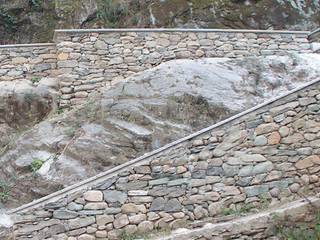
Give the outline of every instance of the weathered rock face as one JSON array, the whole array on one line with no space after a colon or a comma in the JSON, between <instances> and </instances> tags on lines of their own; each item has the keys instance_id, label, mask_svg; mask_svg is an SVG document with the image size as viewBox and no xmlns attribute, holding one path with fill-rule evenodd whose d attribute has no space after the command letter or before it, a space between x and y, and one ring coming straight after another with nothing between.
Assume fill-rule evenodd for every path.
<instances>
[{"instance_id":1,"label":"weathered rock face","mask_svg":"<svg viewBox=\"0 0 320 240\"><path fill-rule=\"evenodd\" d=\"M58 92L56 91L57 84L54 79L45 78L35 85L34 85L29 82L18 81L8 82L0 82L0 153L6 149L8 144L15 141L15 134L20 133L38 123L48 116L48 115L55 106L55 100L57 97Z\"/></svg>"},{"instance_id":2,"label":"weathered rock face","mask_svg":"<svg viewBox=\"0 0 320 240\"><path fill-rule=\"evenodd\" d=\"M28 42L51 41L54 28L136 27L179 27L226 28L271 29L285 29L310 30L318 26L320 21L318 13L320 9L319 2L312 0L294 0L290 1L276 0L242 0L238 1L228 0L223 1L217 0L153 0L149 1L143 0L132 0L128 1L118 0L99 1L95 0L68 0L42 1L0 0L0 32L7 34L1 34L0 43L15 42Z\"/></svg>"},{"instance_id":3,"label":"weathered rock face","mask_svg":"<svg viewBox=\"0 0 320 240\"><path fill-rule=\"evenodd\" d=\"M18 198L19 202L11 201L6 204L10 207L15 206L52 192L63 185L67 185L101 172L123 163L146 152L161 146L194 131L210 125L230 115L254 105L259 102L299 85L303 82L312 80L319 76L319 56L313 55L291 57L250 58L238 60L216 59L192 60L183 60L167 62L153 69L135 75L109 89L102 90L102 96L91 98L86 104L62 115L55 116L40 123L18 138L14 145L0 156L1 164L0 174L1 178L13 185L11 195L13 199ZM36 158L44 163L39 170L30 171L30 167ZM268 167L263 165L256 169L257 173ZM266 140L275 143L277 136ZM17 177L10 183L13 172ZM233 174L234 169L227 169L228 173Z\"/></svg>"}]
</instances>

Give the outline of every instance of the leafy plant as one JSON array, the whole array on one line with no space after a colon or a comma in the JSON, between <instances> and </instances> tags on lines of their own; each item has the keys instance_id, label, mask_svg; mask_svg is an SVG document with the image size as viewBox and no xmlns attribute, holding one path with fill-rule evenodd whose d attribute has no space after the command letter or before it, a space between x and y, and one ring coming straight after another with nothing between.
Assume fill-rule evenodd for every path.
<instances>
[{"instance_id":1,"label":"leafy plant","mask_svg":"<svg viewBox=\"0 0 320 240\"><path fill-rule=\"evenodd\" d=\"M37 83L42 79L38 76L33 76L31 79L31 81L33 84Z\"/></svg>"},{"instance_id":2,"label":"leafy plant","mask_svg":"<svg viewBox=\"0 0 320 240\"><path fill-rule=\"evenodd\" d=\"M124 16L128 15L128 5L124 3L115 2L112 0L102 0L100 3L100 8L98 12L97 13L97 18L101 20L110 27L115 27L118 22L119 24L120 19Z\"/></svg>"},{"instance_id":3,"label":"leafy plant","mask_svg":"<svg viewBox=\"0 0 320 240\"><path fill-rule=\"evenodd\" d=\"M33 7L38 8L41 6L40 0L29 0L29 6Z\"/></svg>"},{"instance_id":4,"label":"leafy plant","mask_svg":"<svg viewBox=\"0 0 320 240\"><path fill-rule=\"evenodd\" d=\"M283 223L278 223L277 226L277 231L278 235L281 240L319 240L320 238L320 210L318 210L315 214L315 222L313 225L309 225L301 223L293 223L289 221L287 221Z\"/></svg>"},{"instance_id":5,"label":"leafy plant","mask_svg":"<svg viewBox=\"0 0 320 240\"><path fill-rule=\"evenodd\" d=\"M58 115L63 113L64 111L64 109L60 107L59 106L56 110L56 112Z\"/></svg>"},{"instance_id":6,"label":"leafy plant","mask_svg":"<svg viewBox=\"0 0 320 240\"><path fill-rule=\"evenodd\" d=\"M16 19L8 13L2 8L0 8L0 25L3 25L5 28L6 29L11 31L16 30Z\"/></svg>"},{"instance_id":7,"label":"leafy plant","mask_svg":"<svg viewBox=\"0 0 320 240\"><path fill-rule=\"evenodd\" d=\"M37 95L33 93L27 93L24 95L24 99L27 103L31 103L36 99Z\"/></svg>"},{"instance_id":8,"label":"leafy plant","mask_svg":"<svg viewBox=\"0 0 320 240\"><path fill-rule=\"evenodd\" d=\"M3 202L7 201L10 196L9 193L10 188L8 184L5 181L1 180L0 180L0 201Z\"/></svg>"},{"instance_id":9,"label":"leafy plant","mask_svg":"<svg viewBox=\"0 0 320 240\"><path fill-rule=\"evenodd\" d=\"M30 166L30 168L33 174L34 174L42 167L43 163L43 161L42 160L38 158L34 158L31 163Z\"/></svg>"}]
</instances>

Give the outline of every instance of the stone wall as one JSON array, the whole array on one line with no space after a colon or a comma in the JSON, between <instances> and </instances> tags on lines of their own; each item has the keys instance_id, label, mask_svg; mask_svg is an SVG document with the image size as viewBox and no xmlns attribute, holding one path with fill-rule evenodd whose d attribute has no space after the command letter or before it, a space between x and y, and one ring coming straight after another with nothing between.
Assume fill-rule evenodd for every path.
<instances>
[{"instance_id":1,"label":"stone wall","mask_svg":"<svg viewBox=\"0 0 320 240\"><path fill-rule=\"evenodd\" d=\"M296 229L307 226L311 227L317 225L316 214L316 210L320 208L320 198L311 197L306 201L305 199L288 204L260 213L244 217L228 220L224 222L214 224L208 223L204 226L200 228L190 229L180 229L169 236L158 238L155 239L160 240L172 240L181 239L204 240L213 240L236 239L246 240L251 239L267 239L280 240L279 236L279 231L283 231L287 227L295 227ZM304 233L301 229L299 233Z\"/></svg>"},{"instance_id":2,"label":"stone wall","mask_svg":"<svg viewBox=\"0 0 320 240\"><path fill-rule=\"evenodd\" d=\"M219 30L171 29L167 30L161 29L119 29L117 30L55 30L55 40L57 44L58 66L64 74L60 78L62 86L61 91L62 95L61 106L69 106L84 102L87 96L103 86L109 86L133 74L153 67L165 61L182 58L187 59L207 57L238 57L283 54L290 52L303 53L312 52L308 38L308 32L269 31L243 30Z\"/></svg>"},{"instance_id":3,"label":"stone wall","mask_svg":"<svg viewBox=\"0 0 320 240\"><path fill-rule=\"evenodd\" d=\"M29 80L35 82L39 80L39 78L44 77L52 76L53 72L56 68L56 44L22 44L20 45L8 45L0 46L0 81Z\"/></svg>"},{"instance_id":4,"label":"stone wall","mask_svg":"<svg viewBox=\"0 0 320 240\"><path fill-rule=\"evenodd\" d=\"M236 57L284 54L289 52L304 53L318 51L318 47L308 40L308 32L273 31L253 30L223 30L209 29L205 30L189 29L111 29L89 30L55 30L55 44L32 44L0 46L0 81L22 80L26 79L36 82L42 77L59 77L61 85L61 97L60 104L62 108L84 103L89 94L98 92L101 87L110 86L137 72L148 69L168 60L183 58L187 59L207 57Z\"/></svg>"},{"instance_id":5,"label":"stone wall","mask_svg":"<svg viewBox=\"0 0 320 240\"><path fill-rule=\"evenodd\" d=\"M15 216L14 234L16 239L66 239L70 240L101 239L124 239L124 234L149 233L155 229L174 229L182 226L187 227L189 223L236 213L247 213L281 203L291 201L302 196L313 195L320 190L319 174L320 173L320 82L319 80L285 96L256 107L183 139L177 141L151 153L80 183L12 211Z\"/></svg>"}]
</instances>

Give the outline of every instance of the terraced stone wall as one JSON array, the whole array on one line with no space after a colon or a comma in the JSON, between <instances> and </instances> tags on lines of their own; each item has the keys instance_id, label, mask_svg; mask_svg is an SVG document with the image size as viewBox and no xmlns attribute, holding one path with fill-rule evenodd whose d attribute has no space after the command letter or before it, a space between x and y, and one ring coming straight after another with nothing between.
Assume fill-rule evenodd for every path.
<instances>
[{"instance_id":1,"label":"terraced stone wall","mask_svg":"<svg viewBox=\"0 0 320 240\"><path fill-rule=\"evenodd\" d=\"M216 125L131 162L123 165L47 198L12 211L15 216L14 234L16 239L66 239L70 240L117 239L126 239L123 234L149 233L154 230L173 229L180 227L188 227L190 223L237 213L244 214L257 211L305 196L314 195L320 191L320 82L318 81L308 86L262 106L257 107ZM259 240L259 233L255 237Z\"/></svg>"},{"instance_id":2,"label":"terraced stone wall","mask_svg":"<svg viewBox=\"0 0 320 240\"><path fill-rule=\"evenodd\" d=\"M189 59L207 57L236 57L284 54L289 52L302 53L312 52L308 37L308 32L265 31L245 30L217 30L173 29L169 30L157 29L123 29L119 30L56 30L55 35L55 40L57 44L58 59L57 64L59 69L64 73L60 78L62 87L61 91L62 95L61 106L68 106L83 103L89 94L96 91L103 86L110 86L133 74L150 68L172 59Z\"/></svg>"},{"instance_id":3,"label":"terraced stone wall","mask_svg":"<svg viewBox=\"0 0 320 240\"><path fill-rule=\"evenodd\" d=\"M28 80L35 82L39 81L40 78L54 75L53 70L57 69L56 68L56 44L24 44L22 45L8 45L0 46L0 81Z\"/></svg>"}]
</instances>

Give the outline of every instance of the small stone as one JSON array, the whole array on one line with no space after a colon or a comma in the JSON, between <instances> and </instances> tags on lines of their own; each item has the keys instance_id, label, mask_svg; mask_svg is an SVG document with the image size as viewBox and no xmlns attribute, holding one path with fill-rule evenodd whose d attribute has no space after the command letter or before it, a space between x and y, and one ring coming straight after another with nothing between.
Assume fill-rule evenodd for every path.
<instances>
[{"instance_id":1,"label":"small stone","mask_svg":"<svg viewBox=\"0 0 320 240\"><path fill-rule=\"evenodd\" d=\"M99 202L103 201L103 195L101 191L91 190L93 191L88 191L83 194L85 195L83 195L85 200L91 202Z\"/></svg>"},{"instance_id":2,"label":"small stone","mask_svg":"<svg viewBox=\"0 0 320 240\"><path fill-rule=\"evenodd\" d=\"M72 211L79 211L83 209L83 205L75 203L76 202L72 202L68 204L67 208Z\"/></svg>"},{"instance_id":3,"label":"small stone","mask_svg":"<svg viewBox=\"0 0 320 240\"><path fill-rule=\"evenodd\" d=\"M176 199L171 199L165 204L164 211L169 213L172 212L176 212L181 210L182 208L182 206L180 202Z\"/></svg>"},{"instance_id":4,"label":"small stone","mask_svg":"<svg viewBox=\"0 0 320 240\"><path fill-rule=\"evenodd\" d=\"M289 186L290 191L293 193L297 193L299 191L300 187L301 186L297 183L293 183L293 184Z\"/></svg>"},{"instance_id":5,"label":"small stone","mask_svg":"<svg viewBox=\"0 0 320 240\"><path fill-rule=\"evenodd\" d=\"M89 226L88 226L86 230L88 234L91 234L96 232L97 230L97 228Z\"/></svg>"},{"instance_id":6,"label":"small stone","mask_svg":"<svg viewBox=\"0 0 320 240\"><path fill-rule=\"evenodd\" d=\"M199 159L202 160L206 161L211 158L213 154L211 154L213 153L207 150L202 150L204 151L201 151L199 155Z\"/></svg>"},{"instance_id":7,"label":"small stone","mask_svg":"<svg viewBox=\"0 0 320 240\"><path fill-rule=\"evenodd\" d=\"M62 53L64 52L60 53L57 55L57 60L60 61L67 60L69 56L69 54L67 53Z\"/></svg>"},{"instance_id":8,"label":"small stone","mask_svg":"<svg viewBox=\"0 0 320 240\"><path fill-rule=\"evenodd\" d=\"M208 208L209 212L209 214L212 218L213 217L217 215L222 211L223 207L223 203L221 202L217 202L215 203L211 203Z\"/></svg>"},{"instance_id":9,"label":"small stone","mask_svg":"<svg viewBox=\"0 0 320 240\"><path fill-rule=\"evenodd\" d=\"M159 197L159 198L154 199L151 205L150 210L151 211L162 211L164 209L166 202L164 199L164 198Z\"/></svg>"},{"instance_id":10,"label":"small stone","mask_svg":"<svg viewBox=\"0 0 320 240\"><path fill-rule=\"evenodd\" d=\"M154 227L153 223L150 221L145 221L141 222L138 226L138 232L141 233L147 233L152 231Z\"/></svg>"},{"instance_id":11,"label":"small stone","mask_svg":"<svg viewBox=\"0 0 320 240\"><path fill-rule=\"evenodd\" d=\"M309 179L310 183L315 183L319 181L319 177L316 175L311 175Z\"/></svg>"},{"instance_id":12,"label":"small stone","mask_svg":"<svg viewBox=\"0 0 320 240\"><path fill-rule=\"evenodd\" d=\"M108 204L105 202L90 202L92 203L87 203L84 207L85 210L97 210L104 209L108 208Z\"/></svg>"},{"instance_id":13,"label":"small stone","mask_svg":"<svg viewBox=\"0 0 320 240\"><path fill-rule=\"evenodd\" d=\"M272 132L278 130L279 127L280 126L274 123L265 123L267 124L262 124L258 126L255 130L256 135L260 135Z\"/></svg>"},{"instance_id":14,"label":"small stone","mask_svg":"<svg viewBox=\"0 0 320 240\"><path fill-rule=\"evenodd\" d=\"M278 197L280 193L280 192L279 188L274 188L269 191L271 196L274 197Z\"/></svg>"},{"instance_id":15,"label":"small stone","mask_svg":"<svg viewBox=\"0 0 320 240\"><path fill-rule=\"evenodd\" d=\"M266 162L264 162L260 163L253 167L252 174L256 175L257 174L265 173L271 171L273 169L273 165L272 162L268 161Z\"/></svg>"},{"instance_id":16,"label":"small stone","mask_svg":"<svg viewBox=\"0 0 320 240\"><path fill-rule=\"evenodd\" d=\"M208 216L208 211L201 206L197 206L194 211L193 214L194 212L195 219L201 219Z\"/></svg>"},{"instance_id":17,"label":"small stone","mask_svg":"<svg viewBox=\"0 0 320 240\"><path fill-rule=\"evenodd\" d=\"M104 231L97 231L95 235L96 235L97 238L106 238L107 236L107 231L103 230Z\"/></svg>"},{"instance_id":18,"label":"small stone","mask_svg":"<svg viewBox=\"0 0 320 240\"><path fill-rule=\"evenodd\" d=\"M303 159L298 161L295 165L297 169L303 169L311 167L316 163L320 164L320 158L316 155L311 155L313 156L309 156Z\"/></svg>"},{"instance_id":19,"label":"small stone","mask_svg":"<svg viewBox=\"0 0 320 240\"><path fill-rule=\"evenodd\" d=\"M280 143L281 137L279 133L278 132L274 132L270 134L268 138L268 144L271 145L275 145Z\"/></svg>"},{"instance_id":20,"label":"small stone","mask_svg":"<svg viewBox=\"0 0 320 240\"><path fill-rule=\"evenodd\" d=\"M144 205L138 205L131 203L127 203L129 204L125 204L121 207L121 211L124 213L138 213L140 212L145 213L146 211L146 209Z\"/></svg>"},{"instance_id":21,"label":"small stone","mask_svg":"<svg viewBox=\"0 0 320 240\"><path fill-rule=\"evenodd\" d=\"M260 195L265 193L268 192L269 188L267 185L259 185L255 186L245 187L244 190L247 195L247 197L251 197Z\"/></svg>"},{"instance_id":22,"label":"small stone","mask_svg":"<svg viewBox=\"0 0 320 240\"><path fill-rule=\"evenodd\" d=\"M307 184L309 184L309 180L310 182L309 177L309 176L304 174L304 175L301 176L301 179L302 183L306 185Z\"/></svg>"},{"instance_id":23,"label":"small stone","mask_svg":"<svg viewBox=\"0 0 320 240\"><path fill-rule=\"evenodd\" d=\"M128 233L126 234L131 235L137 232L137 226L135 225L127 225L124 229L125 233Z\"/></svg>"},{"instance_id":24,"label":"small stone","mask_svg":"<svg viewBox=\"0 0 320 240\"><path fill-rule=\"evenodd\" d=\"M100 226L104 226L108 224L108 223L112 223L114 220L114 216L112 215L97 215L96 218L96 223Z\"/></svg>"},{"instance_id":25,"label":"small stone","mask_svg":"<svg viewBox=\"0 0 320 240\"><path fill-rule=\"evenodd\" d=\"M137 224L141 223L141 222L146 220L146 215L144 214L136 214L138 215L129 216L129 220L130 224Z\"/></svg>"},{"instance_id":26,"label":"small stone","mask_svg":"<svg viewBox=\"0 0 320 240\"><path fill-rule=\"evenodd\" d=\"M279 133L281 137L287 137L289 135L290 131L290 130L287 126L283 126L279 128Z\"/></svg>"},{"instance_id":27,"label":"small stone","mask_svg":"<svg viewBox=\"0 0 320 240\"><path fill-rule=\"evenodd\" d=\"M78 218L74 219L68 220L67 224L70 230L76 229L89 226L90 225L96 222L95 217L91 216L89 217Z\"/></svg>"},{"instance_id":28,"label":"small stone","mask_svg":"<svg viewBox=\"0 0 320 240\"><path fill-rule=\"evenodd\" d=\"M261 136L257 136L254 141L254 145L258 146L262 146L266 145L268 141L266 137L262 135Z\"/></svg>"},{"instance_id":29,"label":"small stone","mask_svg":"<svg viewBox=\"0 0 320 240\"><path fill-rule=\"evenodd\" d=\"M222 192L222 197L228 196L232 196L239 195L241 193L237 187L233 186L226 186L223 188L224 192Z\"/></svg>"},{"instance_id":30,"label":"small stone","mask_svg":"<svg viewBox=\"0 0 320 240\"><path fill-rule=\"evenodd\" d=\"M117 229L121 228L129 224L129 220L127 215L123 214L122 214L117 217L116 218L113 223L114 227Z\"/></svg>"},{"instance_id":31,"label":"small stone","mask_svg":"<svg viewBox=\"0 0 320 240\"><path fill-rule=\"evenodd\" d=\"M73 219L77 217L78 215L77 213L69 210L57 210L53 212L53 218L60 219Z\"/></svg>"},{"instance_id":32,"label":"small stone","mask_svg":"<svg viewBox=\"0 0 320 240\"><path fill-rule=\"evenodd\" d=\"M203 140L201 139L197 139L193 141L193 146L197 147L198 146L202 146L203 144Z\"/></svg>"},{"instance_id":33,"label":"small stone","mask_svg":"<svg viewBox=\"0 0 320 240\"><path fill-rule=\"evenodd\" d=\"M239 171L240 167L241 166L232 166L225 163L222 166L224 173L225 176L230 177L237 175Z\"/></svg>"},{"instance_id":34,"label":"small stone","mask_svg":"<svg viewBox=\"0 0 320 240\"><path fill-rule=\"evenodd\" d=\"M95 240L95 237L91 235L87 234L82 234L84 235L80 235L78 238L78 240Z\"/></svg>"},{"instance_id":35,"label":"small stone","mask_svg":"<svg viewBox=\"0 0 320 240\"><path fill-rule=\"evenodd\" d=\"M111 203L117 203L117 202L121 204L125 203L127 199L127 194L125 192L114 190L105 190L104 192L103 190L104 197L106 202Z\"/></svg>"}]
</instances>

